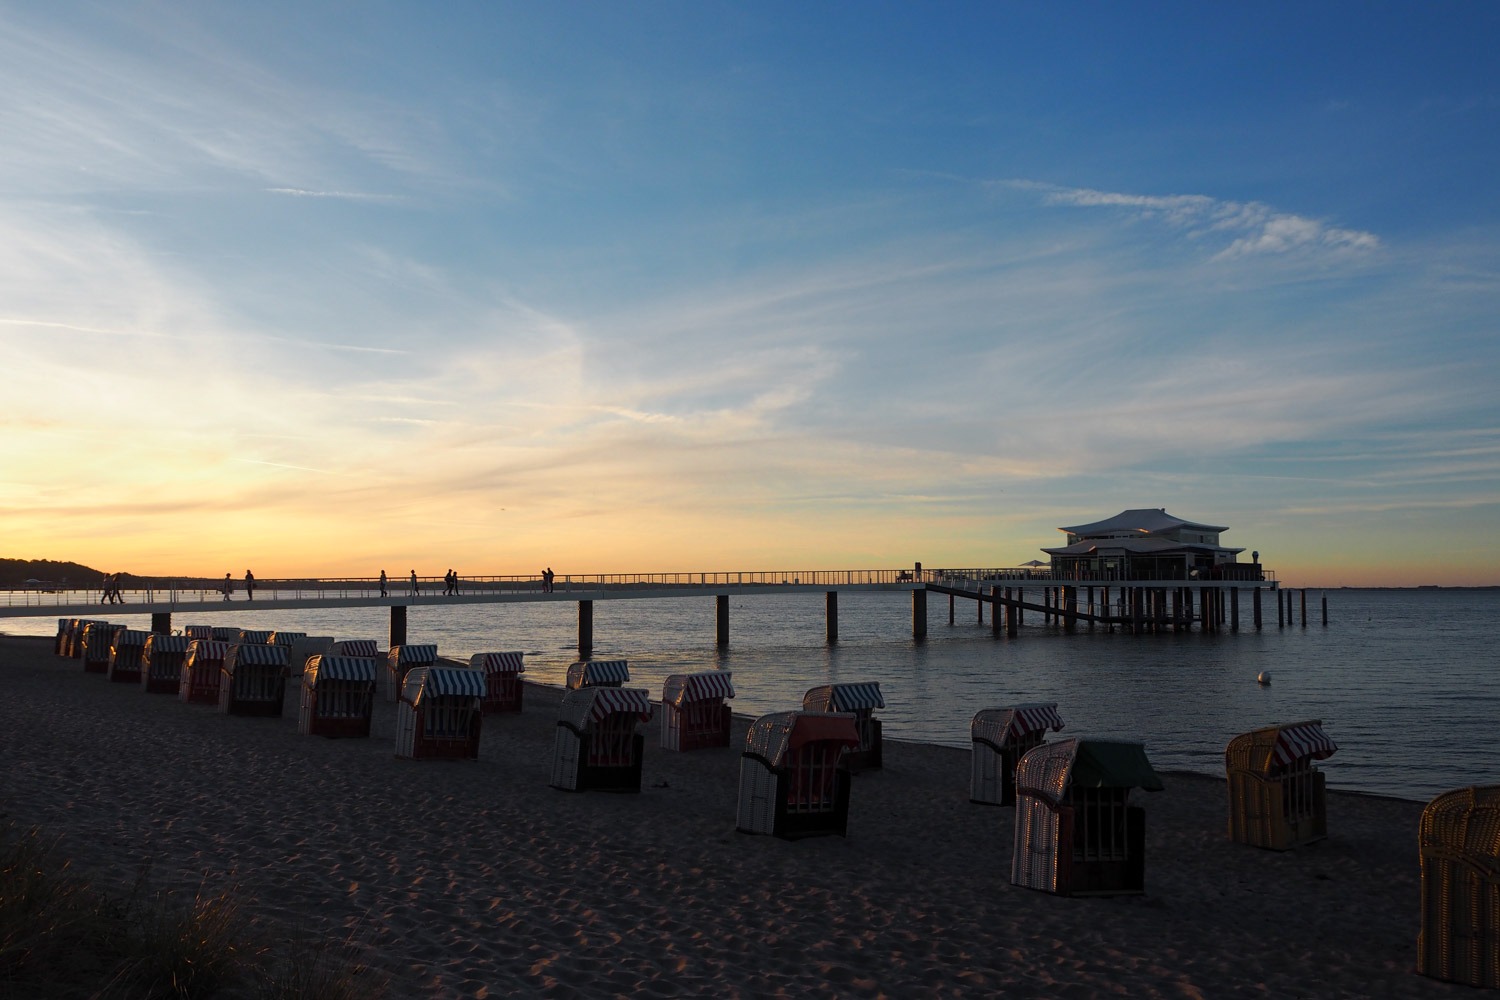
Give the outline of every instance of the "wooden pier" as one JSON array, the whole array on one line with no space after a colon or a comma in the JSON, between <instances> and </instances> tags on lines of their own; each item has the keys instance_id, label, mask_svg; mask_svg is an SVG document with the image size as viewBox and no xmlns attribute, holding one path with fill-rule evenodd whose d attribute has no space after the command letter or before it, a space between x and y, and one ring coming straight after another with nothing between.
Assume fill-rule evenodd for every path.
<instances>
[{"instance_id":1,"label":"wooden pier","mask_svg":"<svg viewBox=\"0 0 1500 1000\"><path fill-rule=\"evenodd\" d=\"M714 598L717 645L728 648L730 640L730 598L806 593L824 595L826 642L838 643L840 593L911 592L912 636L921 641L928 634L928 594L945 595L949 602L948 624L955 624L957 601L973 600L980 625L989 609L991 631L995 636L1018 637L1029 613L1043 625L1069 631L1082 626L1143 633L1197 629L1205 632L1240 631L1243 591L1249 591L1251 627L1263 628L1263 594L1275 599L1278 628L1295 624L1294 590L1284 590L1274 579L1251 581L1150 580L1082 581L1051 578L1026 569L922 571L919 564L915 570L866 570L593 575L561 577L551 589L530 577L464 577L456 594L403 586L400 593L382 593L377 580L332 579L259 582L254 599L225 600L213 581L155 581L146 589L127 592L125 603L97 604L90 592L0 592L0 617L106 618L115 615L150 615L152 632L170 633L173 613L237 614L276 610L390 607L390 645L405 644L410 610L469 604L572 602L577 606L579 658L589 658L594 647L593 603L615 600ZM1300 625L1308 624L1307 591L1300 591ZM1328 623L1326 595L1322 607L1322 624Z\"/></svg>"}]
</instances>

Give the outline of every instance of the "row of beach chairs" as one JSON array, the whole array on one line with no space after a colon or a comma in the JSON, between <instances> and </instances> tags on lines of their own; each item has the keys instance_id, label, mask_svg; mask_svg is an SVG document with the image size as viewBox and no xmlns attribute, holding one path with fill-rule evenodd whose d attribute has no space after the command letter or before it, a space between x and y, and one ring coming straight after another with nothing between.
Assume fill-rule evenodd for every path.
<instances>
[{"instance_id":1,"label":"row of beach chairs","mask_svg":"<svg viewBox=\"0 0 1500 1000\"><path fill-rule=\"evenodd\" d=\"M288 674L302 668L301 734L367 738L379 676L397 707L396 755L411 758L476 758L483 714L522 711L522 653L477 653L466 667L439 663L435 645L401 645L382 655L373 641L191 626L182 636L147 633L93 620L61 619L55 652L82 660L84 669L234 714L280 716ZM1143 893L1145 811L1130 800L1133 790L1163 788L1140 743L1072 737L1048 742L1046 734L1064 729L1056 703L1033 703L979 711L971 722L971 802L1016 808L1012 884L1065 896ZM872 710L886 707L877 683L821 685L805 693L802 710L773 713L752 721L741 754L737 829L787 838L847 833L851 774L883 766L881 726ZM1441 980L1500 989L1500 785L1444 792L1424 809L1420 826L1421 900L1418 971ZM1225 750L1230 840L1272 850L1287 851L1328 837L1325 778L1314 764L1338 751L1318 719L1255 730L1232 739ZM626 660L589 660L571 665L555 728L552 785L563 790L640 791L644 738L637 727L654 714L647 690L630 687ZM662 694L661 745L678 752L729 746L734 689L729 672L709 671L667 677Z\"/></svg>"}]
</instances>

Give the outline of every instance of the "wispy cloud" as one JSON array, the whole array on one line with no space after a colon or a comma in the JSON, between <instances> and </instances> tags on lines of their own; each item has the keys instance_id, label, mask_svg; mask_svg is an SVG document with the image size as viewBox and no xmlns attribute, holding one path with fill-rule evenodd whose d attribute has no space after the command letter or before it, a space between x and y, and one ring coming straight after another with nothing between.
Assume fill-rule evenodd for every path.
<instances>
[{"instance_id":1,"label":"wispy cloud","mask_svg":"<svg viewBox=\"0 0 1500 1000\"><path fill-rule=\"evenodd\" d=\"M271 187L263 189L269 193L298 197L334 199L369 202L391 202L404 200L403 196L397 195L342 191L326 191L284 187Z\"/></svg>"},{"instance_id":2,"label":"wispy cloud","mask_svg":"<svg viewBox=\"0 0 1500 1000\"><path fill-rule=\"evenodd\" d=\"M1017 189L1038 192L1046 205L1117 209L1176 228L1197 239L1217 239L1223 244L1212 257L1219 260L1258 255L1289 254L1304 252L1369 253L1381 248L1381 240L1373 233L1336 226L1322 220L1285 212L1259 202L1239 202L1195 194L1167 195L1145 195L1063 187L1033 181L1013 180L1002 183Z\"/></svg>"}]
</instances>

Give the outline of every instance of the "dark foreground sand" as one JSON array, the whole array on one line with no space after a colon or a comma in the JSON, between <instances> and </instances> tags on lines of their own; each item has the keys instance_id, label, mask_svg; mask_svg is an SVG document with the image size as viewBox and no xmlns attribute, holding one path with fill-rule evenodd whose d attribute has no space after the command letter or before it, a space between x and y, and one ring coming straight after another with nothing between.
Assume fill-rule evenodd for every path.
<instances>
[{"instance_id":1,"label":"dark foreground sand","mask_svg":"<svg viewBox=\"0 0 1500 1000\"><path fill-rule=\"evenodd\" d=\"M649 726L642 794L567 793L548 787L557 690L529 687L523 716L488 716L478 762L419 762L394 758L394 707L378 700L372 739L336 741L297 735L294 684L283 719L242 719L107 681L51 654L51 641L0 636L0 820L44 827L83 873L127 886L147 864L151 886L186 893L236 886L250 912L295 933L354 937L391 978L391 996L1046 997L1415 997L1480 995L1416 975L1419 803L1332 793L1328 841L1280 855L1225 840L1226 786L1215 778L1169 773L1163 793L1135 793L1147 810L1147 895L1105 899L1062 899L1009 885L1013 810L969 804L967 751L887 741L885 769L854 780L849 835L792 842L735 832L740 719L734 748L681 754L661 750Z\"/></svg>"}]
</instances>

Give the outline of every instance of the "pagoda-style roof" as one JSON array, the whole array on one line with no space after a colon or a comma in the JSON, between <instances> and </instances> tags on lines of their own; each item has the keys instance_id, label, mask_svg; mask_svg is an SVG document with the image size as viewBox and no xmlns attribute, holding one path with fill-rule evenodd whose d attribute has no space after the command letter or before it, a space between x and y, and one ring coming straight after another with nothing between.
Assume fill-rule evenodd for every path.
<instances>
[{"instance_id":1,"label":"pagoda-style roof","mask_svg":"<svg viewBox=\"0 0 1500 1000\"><path fill-rule=\"evenodd\" d=\"M1083 525L1059 528L1065 533L1076 536L1085 536L1125 532L1138 532L1144 534L1162 534L1182 529L1216 533L1229 530L1227 526L1217 526L1188 521L1171 515L1161 508L1128 509L1108 519Z\"/></svg>"},{"instance_id":2,"label":"pagoda-style roof","mask_svg":"<svg viewBox=\"0 0 1500 1000\"><path fill-rule=\"evenodd\" d=\"M1230 552L1235 553L1243 552L1243 548L1230 548L1201 543L1185 543L1165 538L1142 537L1134 538L1100 540L1084 539L1067 546L1041 549L1045 553L1056 556L1086 556L1101 550L1112 552L1124 552L1139 555L1147 555L1184 552L1188 551L1208 553Z\"/></svg>"}]
</instances>

